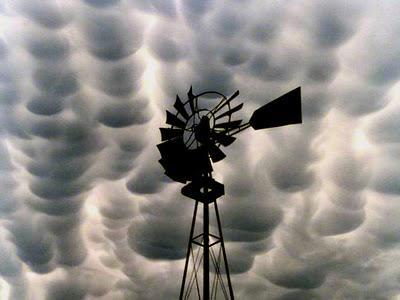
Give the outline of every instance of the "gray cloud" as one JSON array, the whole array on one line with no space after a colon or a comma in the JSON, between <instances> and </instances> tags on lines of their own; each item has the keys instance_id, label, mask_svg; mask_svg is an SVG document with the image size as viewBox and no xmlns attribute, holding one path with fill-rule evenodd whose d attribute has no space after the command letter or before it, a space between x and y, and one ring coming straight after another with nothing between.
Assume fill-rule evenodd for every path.
<instances>
[{"instance_id":1,"label":"gray cloud","mask_svg":"<svg viewBox=\"0 0 400 300\"><path fill-rule=\"evenodd\" d=\"M51 261L54 255L54 246L50 235L46 232L46 228L40 223L34 225L33 221L18 220L20 222L12 224L9 229L13 237L13 241L17 248L18 257L37 273L46 273L52 270L54 266L51 265Z\"/></svg>"},{"instance_id":2,"label":"gray cloud","mask_svg":"<svg viewBox=\"0 0 400 300\"><path fill-rule=\"evenodd\" d=\"M398 139L398 48L395 43L399 26L393 14L399 6L389 1L377 6L370 1L318 1L311 3L301 0L279 3L254 0L228 3L220 0L196 1L90 0L57 2L17 0L0 5L0 111L1 133L0 156L0 274L9 286L9 299L142 299L177 298L194 202L180 195L180 186L167 179L157 161L158 128L164 121L164 110L171 107L176 94L185 95L190 84L196 92L213 89L229 94L238 89L245 108L241 116L246 120L253 110L296 86L302 85L303 125L243 134L226 150L227 159L215 165L215 177L225 184L226 195L218 201L237 299L265 299L266 295L272 299L390 299L397 296L399 270L393 262L398 260Z\"/></svg>"},{"instance_id":3,"label":"gray cloud","mask_svg":"<svg viewBox=\"0 0 400 300\"><path fill-rule=\"evenodd\" d=\"M51 299L64 300L69 299L72 297L74 299L84 299L87 293L86 288L84 284L76 280L71 280L68 282L64 281L61 281L53 282L49 287L47 294L46 299Z\"/></svg>"},{"instance_id":4,"label":"gray cloud","mask_svg":"<svg viewBox=\"0 0 400 300\"><path fill-rule=\"evenodd\" d=\"M103 107L99 113L98 118L99 122L107 126L115 128L125 127L131 125L147 123L151 117L150 113L146 107L146 103L140 103L138 98L136 101L131 104L129 103L120 103L118 104L114 103L105 107Z\"/></svg>"},{"instance_id":5,"label":"gray cloud","mask_svg":"<svg viewBox=\"0 0 400 300\"><path fill-rule=\"evenodd\" d=\"M140 48L143 37L143 26L142 22L134 17L130 18L122 13L117 11L113 12L88 10L84 10L85 14L82 15L82 24L86 43L89 51L98 58L106 61L110 60L112 61L121 59L129 56L135 53Z\"/></svg>"},{"instance_id":6,"label":"gray cloud","mask_svg":"<svg viewBox=\"0 0 400 300\"><path fill-rule=\"evenodd\" d=\"M59 34L50 31L45 34L38 32L28 38L27 44L27 48L30 54L36 58L44 62L55 62L63 60L70 54L70 45L68 39Z\"/></svg>"},{"instance_id":7,"label":"gray cloud","mask_svg":"<svg viewBox=\"0 0 400 300\"><path fill-rule=\"evenodd\" d=\"M66 4L55 3L47 0L43 1L38 1L20 0L15 2L15 6L28 18L32 20L36 23L42 26L52 29L58 29L64 26L69 22L71 18L71 14L69 10L70 5Z\"/></svg>"}]
</instances>

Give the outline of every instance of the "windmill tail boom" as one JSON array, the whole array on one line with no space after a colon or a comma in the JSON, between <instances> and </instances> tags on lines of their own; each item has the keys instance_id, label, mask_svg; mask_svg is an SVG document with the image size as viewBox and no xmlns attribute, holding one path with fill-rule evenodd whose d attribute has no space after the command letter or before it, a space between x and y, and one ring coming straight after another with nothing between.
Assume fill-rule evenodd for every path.
<instances>
[{"instance_id":1,"label":"windmill tail boom","mask_svg":"<svg viewBox=\"0 0 400 300\"><path fill-rule=\"evenodd\" d=\"M302 123L301 96L301 91L300 87L298 87L291 91L268 103L256 110L251 117L249 123L252 128L256 130L261 129L284 126L286 125Z\"/></svg>"}]
</instances>

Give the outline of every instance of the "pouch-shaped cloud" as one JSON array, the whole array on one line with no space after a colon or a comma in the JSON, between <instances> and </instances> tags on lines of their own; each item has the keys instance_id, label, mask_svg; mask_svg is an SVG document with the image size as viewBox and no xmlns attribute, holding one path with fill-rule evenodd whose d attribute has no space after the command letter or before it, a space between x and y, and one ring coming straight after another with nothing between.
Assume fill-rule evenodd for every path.
<instances>
[{"instance_id":1,"label":"pouch-shaped cloud","mask_svg":"<svg viewBox=\"0 0 400 300\"><path fill-rule=\"evenodd\" d=\"M237 89L245 108L241 117L245 123L254 110L291 89L302 85L303 124L242 134L234 144L226 149L227 159L215 165L213 176L225 184L226 195L218 201L235 292L242 299L388 299L400 293L395 262L398 258L399 172L398 92L395 86L399 79L399 48L395 42L399 31L398 4L391 1L376 3L368 1L293 1L153 0L82 0L78 1L8 0L0 5L0 275L10 287L9 299L166 299L177 298L194 202L180 195L181 185L164 177L155 145L159 143L158 128L164 125L164 111L172 106L177 92L183 99L192 84L194 93L213 89L230 96ZM201 213L196 228L201 228Z\"/></svg>"}]
</instances>

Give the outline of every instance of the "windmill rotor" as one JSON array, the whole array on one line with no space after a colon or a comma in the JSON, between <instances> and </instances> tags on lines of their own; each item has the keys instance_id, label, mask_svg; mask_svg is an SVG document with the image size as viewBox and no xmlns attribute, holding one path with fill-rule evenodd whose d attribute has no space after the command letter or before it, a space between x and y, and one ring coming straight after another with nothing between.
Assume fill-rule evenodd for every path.
<instances>
[{"instance_id":1,"label":"windmill rotor","mask_svg":"<svg viewBox=\"0 0 400 300\"><path fill-rule=\"evenodd\" d=\"M175 181L185 183L213 170L211 162L215 163L225 158L225 153L219 148L228 146L235 141L234 135L250 127L256 130L295 124L302 122L301 105L301 94L300 87L291 91L257 109L252 115L248 123L244 123L239 119L233 119L233 115L243 107L243 103L236 105L231 105L240 93L237 91L228 97L219 92L209 91L194 95L192 88L187 92L187 101L182 101L178 94L173 106L175 113L166 110L166 123L171 127L165 128L160 128L162 144L157 145L161 154L160 164L165 168L165 174ZM217 104L213 106L217 99Z\"/></svg>"},{"instance_id":2,"label":"windmill rotor","mask_svg":"<svg viewBox=\"0 0 400 300\"><path fill-rule=\"evenodd\" d=\"M166 171L165 174L174 180L185 183L202 174L211 172L212 168L210 160L215 163L227 157L220 148L225 147L233 143L237 139L229 133L230 130L237 127L242 121L232 119L234 113L242 109L243 103L231 108L231 101L234 100L239 93L238 91L228 98L219 92L209 91L194 95L191 88L187 94L188 98L184 103L178 95L173 106L176 112L166 111L166 124L171 126L168 128L160 128L162 143L158 145L161 156L160 162ZM213 106L216 100L220 100L218 104Z\"/></svg>"}]
</instances>

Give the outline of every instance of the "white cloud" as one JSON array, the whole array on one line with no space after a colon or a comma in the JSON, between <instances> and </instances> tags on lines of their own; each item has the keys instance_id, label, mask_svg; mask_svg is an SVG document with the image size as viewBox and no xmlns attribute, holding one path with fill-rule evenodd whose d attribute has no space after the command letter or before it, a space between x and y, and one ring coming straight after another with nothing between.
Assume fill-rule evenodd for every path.
<instances>
[{"instance_id":1,"label":"white cloud","mask_svg":"<svg viewBox=\"0 0 400 300\"><path fill-rule=\"evenodd\" d=\"M215 166L216 177L225 184L226 196L219 201L236 291L239 298L264 299L268 294L273 299L387 299L399 294L398 246L399 188L398 81L399 76L397 35L400 27L395 12L400 10L397 2L349 1L199 1L88 0L84 1L17 0L0 5L0 179L0 268L2 293L9 293L8 299L31 299L35 295L41 298L60 299L72 293L75 299L177 299L193 202L179 194L180 187L163 175L155 145L159 142L158 129L164 122L164 110L171 108L177 92L183 97L191 84L196 92L214 89L229 95L238 88L245 107L241 117L248 118L253 109L298 86L302 86L304 123L300 125L240 135L235 143L225 150L228 158Z\"/></svg>"}]
</instances>

